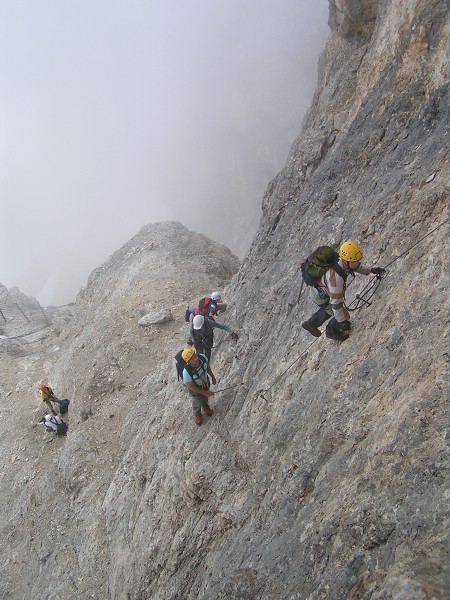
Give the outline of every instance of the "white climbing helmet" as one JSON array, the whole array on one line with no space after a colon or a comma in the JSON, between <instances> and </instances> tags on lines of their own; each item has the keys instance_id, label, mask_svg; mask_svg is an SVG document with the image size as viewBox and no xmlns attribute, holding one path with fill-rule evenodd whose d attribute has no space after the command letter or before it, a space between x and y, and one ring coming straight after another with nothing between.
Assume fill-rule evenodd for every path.
<instances>
[{"instance_id":1,"label":"white climbing helmet","mask_svg":"<svg viewBox=\"0 0 450 600\"><path fill-rule=\"evenodd\" d=\"M211 295L211 299L215 301L220 301L222 297L220 292L213 292Z\"/></svg>"},{"instance_id":2,"label":"white climbing helmet","mask_svg":"<svg viewBox=\"0 0 450 600\"><path fill-rule=\"evenodd\" d=\"M197 330L202 328L201 327L203 326L204 322L204 317L201 315L196 315L193 320L192 325L193 323L193 328Z\"/></svg>"}]
</instances>

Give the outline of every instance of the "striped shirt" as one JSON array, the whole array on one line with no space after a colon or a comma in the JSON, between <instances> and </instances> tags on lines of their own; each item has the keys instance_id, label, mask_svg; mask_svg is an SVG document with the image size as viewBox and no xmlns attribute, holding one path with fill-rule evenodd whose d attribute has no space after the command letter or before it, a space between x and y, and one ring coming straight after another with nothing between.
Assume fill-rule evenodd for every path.
<instances>
[{"instance_id":1,"label":"striped shirt","mask_svg":"<svg viewBox=\"0 0 450 600\"><path fill-rule=\"evenodd\" d=\"M330 306L333 311L333 315L339 323L350 319L350 314L344 305L346 284L344 280L335 270L330 268L321 279L319 283L320 288L323 289L330 299ZM371 268L360 265L354 272L367 275L371 272ZM345 269L343 259L339 258L337 263L348 273L352 272L348 269Z\"/></svg>"}]
</instances>

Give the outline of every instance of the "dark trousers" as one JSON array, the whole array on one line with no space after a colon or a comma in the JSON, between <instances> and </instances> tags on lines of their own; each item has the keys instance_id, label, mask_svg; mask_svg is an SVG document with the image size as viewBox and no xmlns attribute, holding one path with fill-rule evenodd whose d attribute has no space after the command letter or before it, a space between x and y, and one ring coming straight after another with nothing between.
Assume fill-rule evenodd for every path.
<instances>
[{"instance_id":1,"label":"dark trousers","mask_svg":"<svg viewBox=\"0 0 450 600\"><path fill-rule=\"evenodd\" d=\"M197 342L194 343L194 347L198 355L199 354L204 354L208 359L208 363L210 360L213 343L213 340L209 341L209 339L205 345L205 343Z\"/></svg>"},{"instance_id":2,"label":"dark trousers","mask_svg":"<svg viewBox=\"0 0 450 600\"><path fill-rule=\"evenodd\" d=\"M323 307L320 307L308 320L311 325L318 328L322 325L328 320L329 320L326 327L326 332L332 334L341 334L340 326L337 320L329 314L327 312Z\"/></svg>"}]
</instances>

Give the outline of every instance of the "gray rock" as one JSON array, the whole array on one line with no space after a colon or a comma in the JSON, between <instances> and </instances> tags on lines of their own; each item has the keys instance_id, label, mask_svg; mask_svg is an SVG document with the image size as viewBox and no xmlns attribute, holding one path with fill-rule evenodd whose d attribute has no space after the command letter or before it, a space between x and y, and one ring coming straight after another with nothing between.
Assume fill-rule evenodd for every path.
<instances>
[{"instance_id":1,"label":"gray rock","mask_svg":"<svg viewBox=\"0 0 450 600\"><path fill-rule=\"evenodd\" d=\"M164 309L160 311L152 312L147 314L139 320L138 325L142 327L147 327L151 325L157 324L161 324L166 323L173 320L173 315L170 309Z\"/></svg>"}]
</instances>

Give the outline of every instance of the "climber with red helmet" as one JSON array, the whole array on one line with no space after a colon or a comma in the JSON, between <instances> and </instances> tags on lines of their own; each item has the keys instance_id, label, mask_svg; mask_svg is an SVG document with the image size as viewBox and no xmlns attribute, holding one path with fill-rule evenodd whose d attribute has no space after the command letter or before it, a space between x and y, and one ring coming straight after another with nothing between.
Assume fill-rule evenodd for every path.
<instances>
[{"instance_id":1,"label":"climber with red helmet","mask_svg":"<svg viewBox=\"0 0 450 600\"><path fill-rule=\"evenodd\" d=\"M57 412L55 411L52 403L55 403L61 405L62 401L57 398L54 393L51 387L47 385L43 384L40 386L39 395L41 400L46 403L52 415L57 415Z\"/></svg>"}]
</instances>

